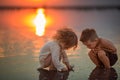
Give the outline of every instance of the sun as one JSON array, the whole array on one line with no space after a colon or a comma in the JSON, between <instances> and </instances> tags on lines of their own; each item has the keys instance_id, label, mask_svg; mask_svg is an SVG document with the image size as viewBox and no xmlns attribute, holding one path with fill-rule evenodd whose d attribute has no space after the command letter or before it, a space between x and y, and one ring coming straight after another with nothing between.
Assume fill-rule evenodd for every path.
<instances>
[{"instance_id":1,"label":"sun","mask_svg":"<svg viewBox=\"0 0 120 80\"><path fill-rule=\"evenodd\" d=\"M36 35L41 36L43 36L45 31L46 21L45 14L44 13L44 9L38 9L37 11L37 15L34 20L34 23L36 27Z\"/></svg>"}]
</instances>

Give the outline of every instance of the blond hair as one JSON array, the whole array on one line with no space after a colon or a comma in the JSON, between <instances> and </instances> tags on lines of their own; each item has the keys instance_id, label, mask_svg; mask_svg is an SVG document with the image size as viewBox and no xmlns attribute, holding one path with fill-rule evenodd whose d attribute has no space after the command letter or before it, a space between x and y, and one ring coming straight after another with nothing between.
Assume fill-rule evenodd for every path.
<instances>
[{"instance_id":1,"label":"blond hair","mask_svg":"<svg viewBox=\"0 0 120 80\"><path fill-rule=\"evenodd\" d=\"M68 28L64 28L57 30L56 34L53 36L53 40L54 39L60 42L60 43L64 43L64 47L65 46L68 48L74 47L74 49L77 47L78 41L77 35L75 33L72 29Z\"/></svg>"}]
</instances>

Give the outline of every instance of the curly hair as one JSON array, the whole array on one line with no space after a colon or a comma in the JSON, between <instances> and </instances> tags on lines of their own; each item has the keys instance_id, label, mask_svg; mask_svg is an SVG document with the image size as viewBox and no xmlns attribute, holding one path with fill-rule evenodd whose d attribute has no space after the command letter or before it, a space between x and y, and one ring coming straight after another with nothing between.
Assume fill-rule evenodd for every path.
<instances>
[{"instance_id":1,"label":"curly hair","mask_svg":"<svg viewBox=\"0 0 120 80\"><path fill-rule=\"evenodd\" d=\"M74 49L77 47L78 41L77 35L75 33L71 28L64 28L57 30L57 32L53 37L53 39L57 40L59 42L64 44L64 45L67 49L73 47L74 47Z\"/></svg>"}]
</instances>

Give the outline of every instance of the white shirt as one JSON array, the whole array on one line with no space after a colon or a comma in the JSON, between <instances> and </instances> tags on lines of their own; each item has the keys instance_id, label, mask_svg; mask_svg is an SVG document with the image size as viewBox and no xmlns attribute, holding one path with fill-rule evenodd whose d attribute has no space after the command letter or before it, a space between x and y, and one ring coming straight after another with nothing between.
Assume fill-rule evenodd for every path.
<instances>
[{"instance_id":1,"label":"white shirt","mask_svg":"<svg viewBox=\"0 0 120 80\"><path fill-rule=\"evenodd\" d=\"M69 63L67 56L64 50L62 49L61 48L58 42L53 40L54 41L50 41L48 42L41 48L40 53L39 59L40 61L41 67L44 68L45 60L46 58L51 57L52 61L52 62L57 70L61 71L61 68L62 70L65 66L61 63L61 58L63 61L64 62L68 62Z\"/></svg>"}]
</instances>

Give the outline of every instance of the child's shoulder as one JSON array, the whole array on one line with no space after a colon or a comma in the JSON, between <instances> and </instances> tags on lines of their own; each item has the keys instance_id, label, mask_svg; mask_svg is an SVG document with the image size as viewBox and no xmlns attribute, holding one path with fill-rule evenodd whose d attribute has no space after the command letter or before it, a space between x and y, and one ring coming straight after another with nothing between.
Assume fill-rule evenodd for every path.
<instances>
[{"instance_id":1,"label":"child's shoulder","mask_svg":"<svg viewBox=\"0 0 120 80\"><path fill-rule=\"evenodd\" d=\"M112 41L109 41L111 40L101 38L100 43L100 45L103 45L101 46L106 45L110 47L113 46L115 47Z\"/></svg>"},{"instance_id":2,"label":"child's shoulder","mask_svg":"<svg viewBox=\"0 0 120 80\"><path fill-rule=\"evenodd\" d=\"M104 38L100 38L101 43L113 43L109 40Z\"/></svg>"},{"instance_id":3,"label":"child's shoulder","mask_svg":"<svg viewBox=\"0 0 120 80\"><path fill-rule=\"evenodd\" d=\"M51 41L46 42L46 45L53 46L58 46L59 45L57 41L53 40L49 40Z\"/></svg>"}]
</instances>

